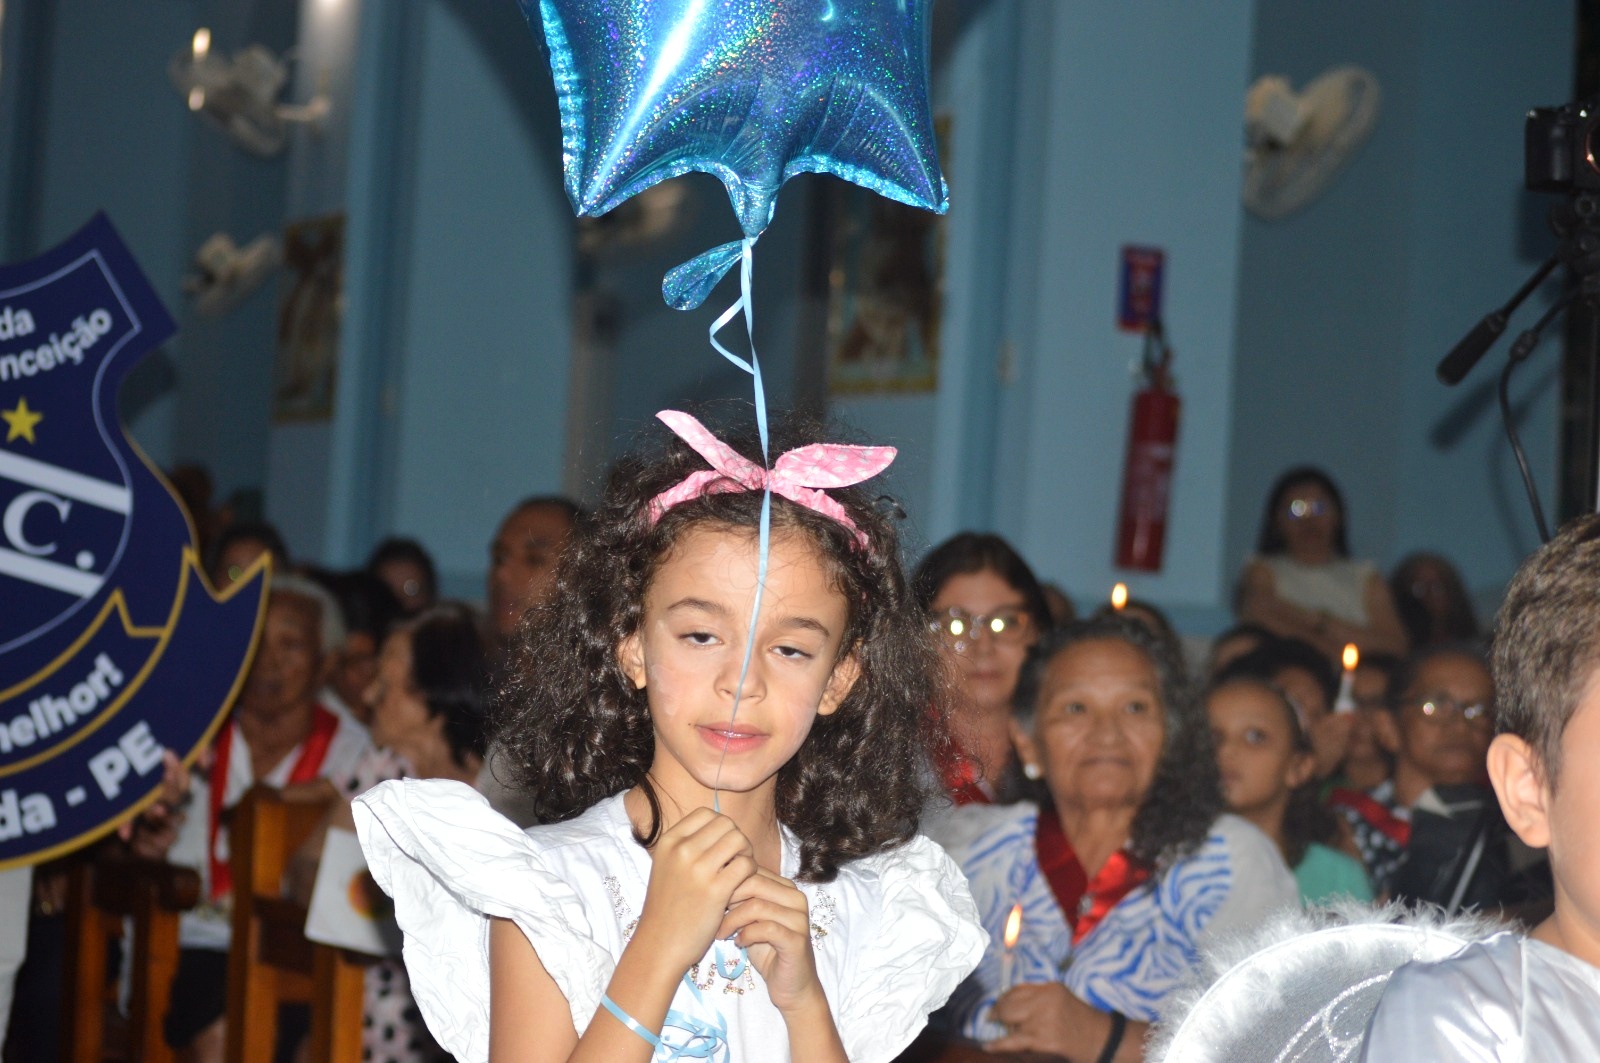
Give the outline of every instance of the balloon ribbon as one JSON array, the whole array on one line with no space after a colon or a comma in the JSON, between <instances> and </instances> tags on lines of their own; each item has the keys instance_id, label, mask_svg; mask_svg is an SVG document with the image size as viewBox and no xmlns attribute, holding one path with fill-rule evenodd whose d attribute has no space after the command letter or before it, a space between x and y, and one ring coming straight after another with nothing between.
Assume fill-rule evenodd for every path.
<instances>
[{"instance_id":1,"label":"balloon ribbon","mask_svg":"<svg viewBox=\"0 0 1600 1063\"><path fill-rule=\"evenodd\" d=\"M752 293L751 284L755 238L747 238L742 241L740 264L740 297L719 316L709 329L709 343L719 354L752 377L755 411L764 468L770 469L768 418L762 373L754 342ZM736 721L752 659L756 633L756 626L767 578L770 546L771 491L769 486L763 488L759 530L757 581L740 673L736 687L730 722ZM750 358L746 360L733 353L718 340L718 333L742 313L750 347ZM726 759L727 745L725 740L713 784L713 809L720 813L720 775Z\"/></svg>"}]
</instances>

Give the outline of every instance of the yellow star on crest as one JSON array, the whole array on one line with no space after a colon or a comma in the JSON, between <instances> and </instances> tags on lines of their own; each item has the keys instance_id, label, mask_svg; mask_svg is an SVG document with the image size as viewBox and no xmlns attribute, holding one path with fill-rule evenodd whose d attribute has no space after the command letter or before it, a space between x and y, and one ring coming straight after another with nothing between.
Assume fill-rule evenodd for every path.
<instances>
[{"instance_id":1,"label":"yellow star on crest","mask_svg":"<svg viewBox=\"0 0 1600 1063\"><path fill-rule=\"evenodd\" d=\"M17 406L10 410L0 410L0 419L4 420L8 427L5 442L9 443L19 438L25 439L30 444L36 444L35 427L45 416L28 408L25 398L19 398Z\"/></svg>"}]
</instances>

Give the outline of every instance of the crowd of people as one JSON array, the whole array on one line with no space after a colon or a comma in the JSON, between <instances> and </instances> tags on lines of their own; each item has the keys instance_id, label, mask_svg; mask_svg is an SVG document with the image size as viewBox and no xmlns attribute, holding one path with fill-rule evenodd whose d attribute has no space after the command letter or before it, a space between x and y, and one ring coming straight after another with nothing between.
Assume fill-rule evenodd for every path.
<instances>
[{"instance_id":1,"label":"crowd of people","mask_svg":"<svg viewBox=\"0 0 1600 1063\"><path fill-rule=\"evenodd\" d=\"M1343 498L1326 473L1304 467L1288 471L1269 491L1256 551L1238 582L1237 625L1213 639L1205 659L1185 662L1182 643L1157 606L1134 600L1063 624L1047 611L1040 582L1017 552L998 536L965 533L932 549L913 582L959 680L953 726L958 750L941 768L954 811L930 817L927 828L962 864L995 947L947 1008L951 1026L995 1045L1053 1051L1072 1059L1110 1036L1110 1016L1121 1016L1116 1036L1135 1045L1195 960L1205 936L1252 925L1289 900L1313 906L1345 897L1492 909L1535 922L1552 902L1548 865L1507 831L1489 787L1485 757L1493 733L1495 697L1484 644L1460 575L1437 554L1413 554L1386 580L1374 564L1349 557ZM1006 948L1006 923L1019 910L1020 931Z\"/></svg>"},{"instance_id":2,"label":"crowd of people","mask_svg":"<svg viewBox=\"0 0 1600 1063\"><path fill-rule=\"evenodd\" d=\"M184 915L165 1037L184 1061L223 1059L230 893L227 811L257 783L329 805L325 825L299 852L285 888L309 899L325 830L360 830L377 882L396 897L407 936L493 981L443 985L390 957L367 968L365 1059L432 1060L524 1044L487 995L513 986L546 1021L536 1035L587 1041L746 1045L795 1032L825 986L832 1019L812 1047L891 1060L928 1015L943 1036L1099 1063L1143 1058L1148 1034L1211 940L1294 905L1383 901L1494 913L1568 953L1586 954L1548 934L1571 888L1546 856L1548 795L1562 736L1519 689L1520 762L1503 750L1499 801L1490 779L1506 669L1570 707L1596 651L1570 616L1559 647L1532 641L1519 662L1497 637L1495 667L1460 574L1439 554L1412 554L1389 575L1349 554L1344 497L1323 471L1293 468L1269 490L1256 549L1238 578L1235 625L1197 651L1152 602L1130 601L1082 616L999 535L964 531L902 571L891 518L849 485L760 509L760 492L716 486L686 428L664 458L620 467L595 514L555 496L517 503L491 537L483 609L440 599L434 562L419 542L390 538L355 572L299 564L271 526L198 514L211 582L221 588L271 559L270 589L260 644L227 725L190 770L169 757L163 798L110 844L200 871L202 903ZM62 875L46 865L36 876L32 954L19 982L8 1059L56 1059ZM704 995L756 991L756 971L778 1018L734 1019L704 1007ZM630 943L642 937L684 962L696 1007L682 1004L678 977L653 980ZM755 715L691 723L696 738L675 738L674 719L694 713L697 683ZM701 939L684 940L694 890L722 898ZM480 1009L484 1022L451 1021L453 1043L437 1044L423 1016ZM436 851L466 845L472 885L451 884ZM785 742L787 753L746 780L740 755ZM280 1021L279 1058L294 1059L305 1030L290 1014ZM1582 540L1540 578L1572 582ZM770 559L745 555L770 518ZM1385 1037L1419 1036L1387 1008ZM867 985L886 965L918 977ZM1521 607L1539 623L1542 601L1525 588ZM587 911L594 941L572 926ZM508 859L535 877L506 878ZM492 931L456 939L486 918Z\"/></svg>"},{"instance_id":3,"label":"crowd of people","mask_svg":"<svg viewBox=\"0 0 1600 1063\"><path fill-rule=\"evenodd\" d=\"M350 799L382 780L401 777L457 779L492 792L507 813L527 821L522 805L487 766L490 693L497 667L523 614L550 596L557 559L581 512L574 502L557 496L531 497L512 506L489 542L483 609L439 599L436 569L428 550L414 540L395 538L379 543L362 569L335 572L295 561L277 530L261 521L220 519L187 491L212 586L222 589L270 563L270 581L259 644L227 723L190 771L169 758L164 798L107 843L146 859L169 860L200 872L202 901L180 919L180 956L163 1036L181 1059L202 1063L224 1059L228 951L231 939L227 812L256 784L280 788L290 799L330 803L326 827L351 827ZM59 1058L63 1000L60 993L67 863L93 854L79 854L36 871L28 959L19 975L13 1013L27 1018L12 1025L6 1047L7 1060L47 1061ZM367 970L364 1059L398 1061L444 1059L412 1003L405 968L398 958L375 963ZM303 902L309 899L325 832L320 829L298 853L287 887ZM303 1016L288 1013L279 1057L292 1060L306 1029ZM176 480L185 487L197 478L191 469Z\"/></svg>"}]
</instances>

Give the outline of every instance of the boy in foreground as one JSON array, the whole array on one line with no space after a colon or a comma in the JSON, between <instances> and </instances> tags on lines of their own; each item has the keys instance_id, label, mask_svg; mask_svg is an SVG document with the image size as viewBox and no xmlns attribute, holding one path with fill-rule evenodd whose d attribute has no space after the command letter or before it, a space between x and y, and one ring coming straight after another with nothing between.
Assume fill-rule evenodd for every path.
<instances>
[{"instance_id":1,"label":"boy in foreground","mask_svg":"<svg viewBox=\"0 0 1600 1063\"><path fill-rule=\"evenodd\" d=\"M1600 829L1600 613L1600 515L1577 520L1521 566L1509 589L1496 625L1492 661L1497 698L1497 734L1488 751L1488 772L1508 824L1530 847L1547 847L1555 883L1555 912L1528 935L1509 930L1469 946L1445 962L1407 964L1394 975L1369 1025L1362 1059L1379 1063L1392 1060L1600 1060Z\"/></svg>"}]
</instances>

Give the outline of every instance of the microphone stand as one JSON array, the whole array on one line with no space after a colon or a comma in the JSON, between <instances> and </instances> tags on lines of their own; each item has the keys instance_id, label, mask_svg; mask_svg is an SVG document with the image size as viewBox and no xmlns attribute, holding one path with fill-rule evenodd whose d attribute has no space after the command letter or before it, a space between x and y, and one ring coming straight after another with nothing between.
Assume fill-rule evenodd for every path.
<instances>
[{"instance_id":1,"label":"microphone stand","mask_svg":"<svg viewBox=\"0 0 1600 1063\"><path fill-rule=\"evenodd\" d=\"M1498 394L1505 432L1511 445L1542 542L1549 542L1550 536L1537 488L1513 420L1508 388L1513 371L1532 354L1546 328L1579 300L1600 312L1600 192L1584 191L1551 208L1550 225L1561 241L1555 253L1538 268L1504 306L1484 317L1439 363L1435 372L1440 381L1450 387L1460 382L1503 334L1516 310L1545 281L1558 264L1566 263L1578 280L1515 341L1499 380Z\"/></svg>"},{"instance_id":2,"label":"microphone stand","mask_svg":"<svg viewBox=\"0 0 1600 1063\"><path fill-rule=\"evenodd\" d=\"M1441 360L1436 369L1436 377L1447 386L1454 386L1464 378L1506 329L1510 318L1520 306L1544 281L1561 261L1561 255L1559 251L1545 261L1504 306L1486 316Z\"/></svg>"},{"instance_id":3,"label":"microphone stand","mask_svg":"<svg viewBox=\"0 0 1600 1063\"><path fill-rule=\"evenodd\" d=\"M1535 482L1517 431L1509 397L1509 385L1514 370L1531 355L1542 335L1543 330L1570 307L1580 294L1579 288L1565 293L1545 311L1532 328L1522 332L1513 344L1507 361L1499 377L1498 396L1505 431L1512 448L1542 542L1548 543L1551 537Z\"/></svg>"}]
</instances>

